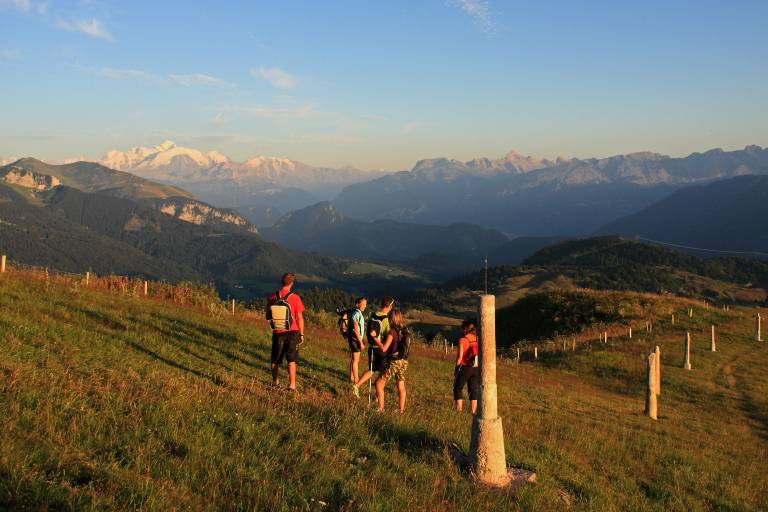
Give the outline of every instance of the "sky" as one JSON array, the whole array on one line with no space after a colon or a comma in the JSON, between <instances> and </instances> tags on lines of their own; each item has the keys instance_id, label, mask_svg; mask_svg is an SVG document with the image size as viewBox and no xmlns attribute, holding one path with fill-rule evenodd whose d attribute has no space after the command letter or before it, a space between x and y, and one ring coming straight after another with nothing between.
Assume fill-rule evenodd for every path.
<instances>
[{"instance_id":1,"label":"sky","mask_svg":"<svg viewBox=\"0 0 768 512\"><path fill-rule=\"evenodd\" d=\"M768 1L762 0L632 1L402 0L284 1L0 0L0 157L34 156L42 159L101 158L107 150L159 144L166 139L205 151L216 149L238 161L257 155L283 156L311 164L393 170L410 168L419 159L441 156L466 160L476 157L499 157L511 150L540 157L601 157L644 150L677 156L713 148L738 149L750 144L768 146Z\"/></svg>"}]
</instances>

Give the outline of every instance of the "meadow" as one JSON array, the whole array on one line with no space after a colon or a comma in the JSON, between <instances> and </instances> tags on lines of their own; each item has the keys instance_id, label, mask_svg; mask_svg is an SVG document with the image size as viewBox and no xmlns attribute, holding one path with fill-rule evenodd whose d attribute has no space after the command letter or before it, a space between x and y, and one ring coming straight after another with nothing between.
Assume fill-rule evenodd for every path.
<instances>
[{"instance_id":1,"label":"meadow","mask_svg":"<svg viewBox=\"0 0 768 512\"><path fill-rule=\"evenodd\" d=\"M0 430L0 509L69 510L601 510L758 510L768 508L768 343L753 341L753 309L696 310L693 320L684 314L689 304L679 300L676 326L659 318L651 335L638 331L632 340L612 337L608 344L583 344L574 352L542 352L537 361L505 359L499 363L499 412L504 421L507 464L535 471L539 482L512 492L479 487L451 457L451 446L468 449L471 415L454 413L452 399L453 355L428 347L416 347L411 357L408 379L409 401L405 415L396 414L393 386L388 388L388 410L381 414L368 407L367 397L352 399L346 379L347 345L332 331L311 327L301 354L298 395L272 388L269 376L269 332L260 318L223 314L214 308L180 305L157 298L128 295L11 274L0 275ZM645 358L655 345L661 346L663 368L658 422L643 416ZM692 372L680 368L685 330L693 332ZM709 323L718 325L717 353L709 352Z\"/></svg>"}]
</instances>

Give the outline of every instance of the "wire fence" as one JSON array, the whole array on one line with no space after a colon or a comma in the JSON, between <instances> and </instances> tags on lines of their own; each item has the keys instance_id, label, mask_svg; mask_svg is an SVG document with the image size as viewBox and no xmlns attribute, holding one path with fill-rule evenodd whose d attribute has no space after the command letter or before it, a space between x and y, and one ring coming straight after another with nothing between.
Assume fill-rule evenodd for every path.
<instances>
[{"instance_id":1,"label":"wire fence","mask_svg":"<svg viewBox=\"0 0 768 512\"><path fill-rule=\"evenodd\" d=\"M163 281L150 281L139 278L112 274L100 276L93 272L75 273L10 261L3 256L1 271L16 275L22 278L48 281L103 291L130 297L144 297L169 302L183 306L202 308L214 317L237 316L254 320L263 318L263 311L235 301L221 299L212 285L184 282L174 284ZM673 312L667 319L649 315L648 319L617 325L595 325L576 333L568 335L557 335L549 339L517 341L513 346L499 348L497 353L502 360L515 362L532 361L557 355L592 350L598 347L606 348L616 343L652 339L655 329L666 329L672 327L682 327L681 320L686 317L693 317L694 309L701 310L719 309L704 301L689 301L686 310ZM334 330L337 318L332 313L307 310L306 315L308 322L323 330ZM444 338L441 343L429 342L419 333L415 333L417 345L448 355L455 349L455 345ZM724 311L731 311L729 306L721 306ZM674 313L683 313L676 317Z\"/></svg>"}]
</instances>

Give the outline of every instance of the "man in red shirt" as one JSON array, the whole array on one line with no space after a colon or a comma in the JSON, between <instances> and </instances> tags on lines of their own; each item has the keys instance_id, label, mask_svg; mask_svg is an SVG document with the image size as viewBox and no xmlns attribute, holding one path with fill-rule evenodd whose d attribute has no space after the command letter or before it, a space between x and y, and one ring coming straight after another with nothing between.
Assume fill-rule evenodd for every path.
<instances>
[{"instance_id":1,"label":"man in red shirt","mask_svg":"<svg viewBox=\"0 0 768 512\"><path fill-rule=\"evenodd\" d=\"M296 372L299 346L303 343L305 326L303 316L304 306L299 296L291 291L295 278L294 274L287 273L282 276L282 286L280 290L269 297L267 307L267 317L270 322L272 330L271 368L274 386L279 385L278 370L284 358L288 361L289 390L296 391Z\"/></svg>"}]
</instances>

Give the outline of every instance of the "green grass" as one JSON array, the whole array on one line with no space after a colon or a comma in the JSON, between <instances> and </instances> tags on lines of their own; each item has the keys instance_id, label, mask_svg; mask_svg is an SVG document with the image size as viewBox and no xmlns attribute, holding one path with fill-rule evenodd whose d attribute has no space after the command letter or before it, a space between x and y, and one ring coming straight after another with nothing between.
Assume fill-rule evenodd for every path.
<instances>
[{"instance_id":1,"label":"green grass","mask_svg":"<svg viewBox=\"0 0 768 512\"><path fill-rule=\"evenodd\" d=\"M508 463L537 471L539 483L513 493L478 487L449 457L450 442L467 450L471 415L453 413L451 397L452 357L418 347L411 358L407 414L372 413L366 402L350 399L345 381L346 354L339 338L313 329L301 354L298 398L269 388L269 339L264 324L228 317L218 318L196 309L4 275L0 279L0 430L0 509L403 510L555 510L567 508L560 495L573 497L572 510L755 510L768 508L768 392L768 344L752 342L751 312L698 312L693 320L682 316L674 328L659 321L652 341L638 334L632 342L618 341L568 354L543 354L538 362L499 362L500 413L503 418ZM643 417L644 356L656 344L661 345L663 365L658 423ZM683 335L688 327L694 332L693 371L679 369ZM722 324L717 353L709 353L705 333L710 319ZM388 409L396 407L390 385Z\"/></svg>"}]
</instances>

